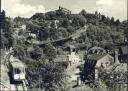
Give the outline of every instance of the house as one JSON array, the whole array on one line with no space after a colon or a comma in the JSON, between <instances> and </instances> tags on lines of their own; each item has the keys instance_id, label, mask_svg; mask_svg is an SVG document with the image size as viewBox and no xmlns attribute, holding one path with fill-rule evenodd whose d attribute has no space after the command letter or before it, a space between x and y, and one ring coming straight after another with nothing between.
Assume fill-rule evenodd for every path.
<instances>
[{"instance_id":1,"label":"house","mask_svg":"<svg viewBox=\"0 0 128 91\"><path fill-rule=\"evenodd\" d=\"M59 20L50 20L51 23L49 25L50 29L52 26L52 28L56 28L57 29L58 28Z\"/></svg>"},{"instance_id":2,"label":"house","mask_svg":"<svg viewBox=\"0 0 128 91\"><path fill-rule=\"evenodd\" d=\"M75 53L77 52L71 52L71 53L67 55L67 60L72 63L79 62L80 62L80 58L78 54Z\"/></svg>"},{"instance_id":3,"label":"house","mask_svg":"<svg viewBox=\"0 0 128 91\"><path fill-rule=\"evenodd\" d=\"M89 62L95 63L94 67L95 65L94 69L95 67L94 72L95 70L94 74L95 72L95 79L99 78L98 77L98 73L99 73L97 68L103 67L105 69L109 69L109 68L113 63L114 65L114 57L108 54L90 54L92 55L88 55L87 60Z\"/></svg>"},{"instance_id":4,"label":"house","mask_svg":"<svg viewBox=\"0 0 128 91\"><path fill-rule=\"evenodd\" d=\"M34 39L38 38L37 37L37 34L31 32L27 32L28 36Z\"/></svg>"},{"instance_id":5,"label":"house","mask_svg":"<svg viewBox=\"0 0 128 91\"><path fill-rule=\"evenodd\" d=\"M76 50L75 46L71 45L70 44L67 48L68 52L66 52L66 54L61 55L57 56L55 60L53 61L58 62L68 62L69 66L71 66L71 65L76 63L81 62L83 56L82 53L77 53Z\"/></svg>"},{"instance_id":6,"label":"house","mask_svg":"<svg viewBox=\"0 0 128 91\"><path fill-rule=\"evenodd\" d=\"M26 25L24 24L20 26L20 29L25 30L26 30Z\"/></svg>"},{"instance_id":7,"label":"house","mask_svg":"<svg viewBox=\"0 0 128 91\"><path fill-rule=\"evenodd\" d=\"M56 20L49 20L45 21L45 26L47 26L49 28L56 28L57 29L58 28L59 20L55 19Z\"/></svg>"},{"instance_id":8,"label":"house","mask_svg":"<svg viewBox=\"0 0 128 91\"><path fill-rule=\"evenodd\" d=\"M84 68L87 70L87 75L88 73L87 77L89 74L92 74L93 79L98 79L99 74L99 70L97 69L102 68L103 68L107 70L110 70L114 63L115 64L119 64L118 55L118 50L115 50L115 53L112 55L111 55L104 50L103 48L99 47L94 47L90 49L86 59L85 62L85 64L88 64L84 66L88 66ZM87 78L88 80L88 77Z\"/></svg>"},{"instance_id":9,"label":"house","mask_svg":"<svg viewBox=\"0 0 128 91\"><path fill-rule=\"evenodd\" d=\"M67 59L71 65L73 63L74 64L76 62L80 62L80 58L75 47L76 46L71 45L70 44L67 48L69 52L67 55Z\"/></svg>"},{"instance_id":10,"label":"house","mask_svg":"<svg viewBox=\"0 0 128 91\"><path fill-rule=\"evenodd\" d=\"M54 20L54 24L56 29L58 28L59 20Z\"/></svg>"}]
</instances>

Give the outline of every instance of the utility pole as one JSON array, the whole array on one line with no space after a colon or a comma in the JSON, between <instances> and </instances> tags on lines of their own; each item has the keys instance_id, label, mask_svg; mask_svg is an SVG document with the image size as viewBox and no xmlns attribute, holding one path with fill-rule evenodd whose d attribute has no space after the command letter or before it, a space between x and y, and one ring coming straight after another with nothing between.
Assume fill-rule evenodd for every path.
<instances>
[{"instance_id":1,"label":"utility pole","mask_svg":"<svg viewBox=\"0 0 128 91\"><path fill-rule=\"evenodd\" d=\"M126 22L128 22L128 0L127 0L127 21ZM127 61L127 70L128 70L128 57L126 61ZM128 89L128 77L127 77L127 89ZM127 43L126 44L128 45L128 36L127 36ZM128 49L128 46L127 46L127 49ZM128 50L127 50L127 53L128 53ZM128 56L128 54L127 55Z\"/></svg>"},{"instance_id":2,"label":"utility pole","mask_svg":"<svg viewBox=\"0 0 128 91\"><path fill-rule=\"evenodd\" d=\"M0 13L1 11L1 0L0 1Z\"/></svg>"}]
</instances>

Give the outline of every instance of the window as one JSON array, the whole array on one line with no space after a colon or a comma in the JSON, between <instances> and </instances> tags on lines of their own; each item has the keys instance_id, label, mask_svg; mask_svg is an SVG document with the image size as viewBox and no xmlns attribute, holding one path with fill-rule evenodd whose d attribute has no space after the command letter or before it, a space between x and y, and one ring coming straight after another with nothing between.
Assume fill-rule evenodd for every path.
<instances>
[{"instance_id":1,"label":"window","mask_svg":"<svg viewBox=\"0 0 128 91\"><path fill-rule=\"evenodd\" d=\"M15 74L20 74L21 72L21 71L19 68L15 68Z\"/></svg>"}]
</instances>

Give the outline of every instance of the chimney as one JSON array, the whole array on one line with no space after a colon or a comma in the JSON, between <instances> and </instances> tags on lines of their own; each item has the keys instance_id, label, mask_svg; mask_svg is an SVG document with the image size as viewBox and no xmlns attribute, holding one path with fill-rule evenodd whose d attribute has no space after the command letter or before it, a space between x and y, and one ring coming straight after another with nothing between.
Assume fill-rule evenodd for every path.
<instances>
[{"instance_id":1,"label":"chimney","mask_svg":"<svg viewBox=\"0 0 128 91\"><path fill-rule=\"evenodd\" d=\"M118 54L118 49L116 49L114 54L115 58L114 56L114 62L118 64L119 63Z\"/></svg>"}]
</instances>

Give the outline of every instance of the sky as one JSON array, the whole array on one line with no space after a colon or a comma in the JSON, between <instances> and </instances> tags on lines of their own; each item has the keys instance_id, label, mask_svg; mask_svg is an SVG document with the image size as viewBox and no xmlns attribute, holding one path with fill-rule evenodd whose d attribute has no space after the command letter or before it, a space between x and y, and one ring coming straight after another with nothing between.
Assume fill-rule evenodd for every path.
<instances>
[{"instance_id":1,"label":"sky","mask_svg":"<svg viewBox=\"0 0 128 91\"><path fill-rule=\"evenodd\" d=\"M13 18L18 16L30 18L33 14L38 13L44 13L50 11L57 10L59 6L61 6L71 10L73 14L74 13L78 13L83 9L90 13L94 13L96 10L102 14L103 14L110 17L114 17L116 19L120 19L121 21L126 20L127 16L127 0L2 0L2 9L3 9L6 11L6 15L11 17Z\"/></svg>"}]
</instances>

